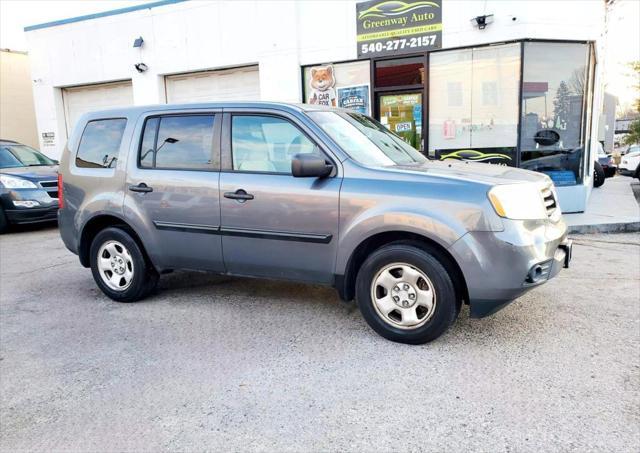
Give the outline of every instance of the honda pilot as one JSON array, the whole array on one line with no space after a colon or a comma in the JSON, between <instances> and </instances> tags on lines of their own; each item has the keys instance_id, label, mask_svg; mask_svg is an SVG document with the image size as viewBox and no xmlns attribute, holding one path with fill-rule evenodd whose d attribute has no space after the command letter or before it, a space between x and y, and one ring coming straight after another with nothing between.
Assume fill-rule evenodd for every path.
<instances>
[{"instance_id":1,"label":"honda pilot","mask_svg":"<svg viewBox=\"0 0 640 453\"><path fill-rule=\"evenodd\" d=\"M138 107L84 114L71 134L60 164L59 230L66 247L91 271L98 287L111 299L123 302L139 301L153 291L161 274L177 269L208 271L220 274L296 281L335 286L342 300L355 300L366 322L380 335L394 341L417 344L435 340L453 324L463 304L469 304L471 317L484 317L557 275L571 260L571 246L552 182L546 175L516 168L478 163L431 161L372 118L352 111L319 106L256 102Z\"/></svg>"}]
</instances>

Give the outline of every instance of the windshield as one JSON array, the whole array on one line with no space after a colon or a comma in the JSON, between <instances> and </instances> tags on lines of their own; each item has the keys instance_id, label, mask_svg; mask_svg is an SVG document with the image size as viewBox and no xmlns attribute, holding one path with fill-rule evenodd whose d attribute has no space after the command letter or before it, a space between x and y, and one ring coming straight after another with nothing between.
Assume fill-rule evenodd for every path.
<instances>
[{"instance_id":1,"label":"windshield","mask_svg":"<svg viewBox=\"0 0 640 453\"><path fill-rule=\"evenodd\" d=\"M47 157L43 154L25 145L2 145L0 148L0 168L6 168L30 166L44 166L55 165L55 162Z\"/></svg>"},{"instance_id":2,"label":"windshield","mask_svg":"<svg viewBox=\"0 0 640 453\"><path fill-rule=\"evenodd\" d=\"M426 162L426 158L416 150L376 121L366 116L356 113L321 111L308 112L309 116L353 159L365 165L372 166L381 166L414 164Z\"/></svg>"}]
</instances>

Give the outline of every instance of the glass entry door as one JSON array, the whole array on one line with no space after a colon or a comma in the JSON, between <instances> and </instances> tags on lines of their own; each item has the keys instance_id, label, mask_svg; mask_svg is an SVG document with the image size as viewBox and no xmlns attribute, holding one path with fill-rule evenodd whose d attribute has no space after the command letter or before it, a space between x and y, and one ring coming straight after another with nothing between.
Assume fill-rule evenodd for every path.
<instances>
[{"instance_id":1,"label":"glass entry door","mask_svg":"<svg viewBox=\"0 0 640 453\"><path fill-rule=\"evenodd\" d=\"M422 91L411 92L387 94L379 94L377 97L377 107L381 124L399 136L406 142L418 150L423 150L422 124L423 120L422 101Z\"/></svg>"}]
</instances>

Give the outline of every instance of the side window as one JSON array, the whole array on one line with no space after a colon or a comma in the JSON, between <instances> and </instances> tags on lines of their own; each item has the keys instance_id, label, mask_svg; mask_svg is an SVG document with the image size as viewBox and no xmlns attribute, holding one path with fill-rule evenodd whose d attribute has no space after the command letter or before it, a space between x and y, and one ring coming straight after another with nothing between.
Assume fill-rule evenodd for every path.
<instances>
[{"instance_id":1,"label":"side window","mask_svg":"<svg viewBox=\"0 0 640 453\"><path fill-rule=\"evenodd\" d=\"M109 119L97 120L88 122L83 132L80 142L76 158L76 166L87 168L110 168L115 167L127 120L123 118Z\"/></svg>"},{"instance_id":2,"label":"side window","mask_svg":"<svg viewBox=\"0 0 640 453\"><path fill-rule=\"evenodd\" d=\"M231 143L232 147L233 165L233 170L256 172L270 172L290 174L292 157L299 153L311 153L322 154L317 146L299 129L290 122L284 119L270 116L237 115L232 117Z\"/></svg>"},{"instance_id":3,"label":"side window","mask_svg":"<svg viewBox=\"0 0 640 453\"><path fill-rule=\"evenodd\" d=\"M174 116L153 117L146 120L139 153L139 164L141 168L174 169L211 169L214 161L213 133L214 115L178 115Z\"/></svg>"}]
</instances>

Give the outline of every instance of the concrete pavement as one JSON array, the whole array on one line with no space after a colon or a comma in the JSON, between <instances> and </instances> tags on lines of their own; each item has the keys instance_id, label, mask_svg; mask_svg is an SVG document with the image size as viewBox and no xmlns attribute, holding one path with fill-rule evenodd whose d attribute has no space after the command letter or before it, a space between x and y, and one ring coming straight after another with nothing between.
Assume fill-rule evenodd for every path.
<instances>
[{"instance_id":1,"label":"concrete pavement","mask_svg":"<svg viewBox=\"0 0 640 453\"><path fill-rule=\"evenodd\" d=\"M551 451L638 451L640 447L640 234L575 236L573 267L490 318L471 321L465 308L452 330L434 343L415 347L388 342L371 331L356 310L339 302L335 292L328 288L181 272L162 277L159 292L145 302L130 304L113 303L99 292L90 275L63 246L54 228L15 232L0 238L0 450L149 451L179 450L258 451Z\"/></svg>"},{"instance_id":2,"label":"concrete pavement","mask_svg":"<svg viewBox=\"0 0 640 453\"><path fill-rule=\"evenodd\" d=\"M640 207L634 196L631 184L636 181L632 177L618 175L614 177L606 179L604 185L598 188L593 188L588 203L585 213L563 214L571 233L596 233L619 232L635 232L640 231Z\"/></svg>"}]
</instances>

